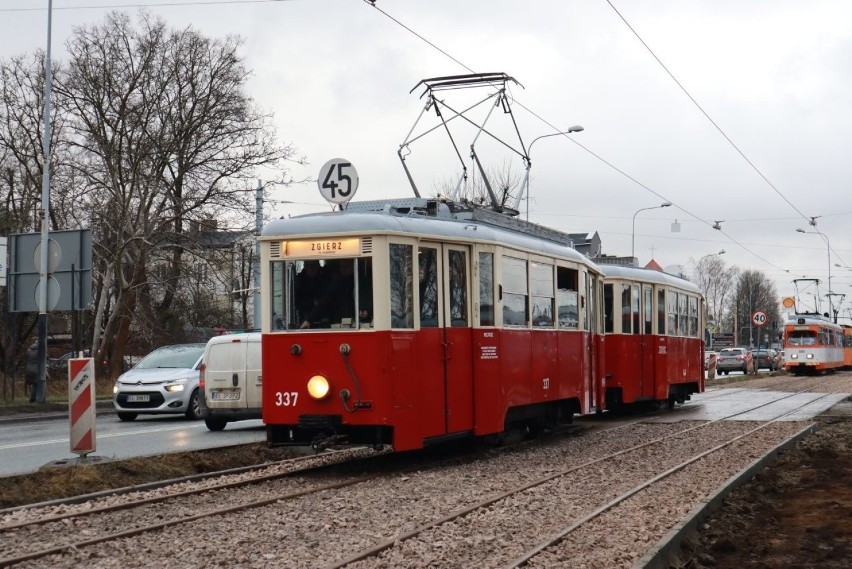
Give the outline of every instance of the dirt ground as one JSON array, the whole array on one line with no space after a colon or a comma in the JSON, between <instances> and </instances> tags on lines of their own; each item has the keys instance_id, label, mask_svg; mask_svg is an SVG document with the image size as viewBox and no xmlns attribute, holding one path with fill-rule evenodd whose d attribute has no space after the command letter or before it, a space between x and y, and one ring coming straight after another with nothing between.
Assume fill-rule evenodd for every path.
<instances>
[{"instance_id":1,"label":"dirt ground","mask_svg":"<svg viewBox=\"0 0 852 569\"><path fill-rule=\"evenodd\" d=\"M852 405L847 401L836 406L820 419L815 433L779 455L778 460L729 496L720 509L703 522L697 531L685 542L678 559L670 565L671 569L812 568L835 569L852 567L852 442Z\"/></svg>"}]
</instances>

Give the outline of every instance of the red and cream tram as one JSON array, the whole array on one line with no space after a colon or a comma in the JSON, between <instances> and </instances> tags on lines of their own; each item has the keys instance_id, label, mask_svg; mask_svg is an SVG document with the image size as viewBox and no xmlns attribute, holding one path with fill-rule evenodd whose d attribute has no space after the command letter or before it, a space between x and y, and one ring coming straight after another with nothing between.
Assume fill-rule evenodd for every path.
<instances>
[{"instance_id":1,"label":"red and cream tram","mask_svg":"<svg viewBox=\"0 0 852 569\"><path fill-rule=\"evenodd\" d=\"M644 401L665 402L671 407L677 402L683 403L692 393L704 392L704 298L699 288L687 280L652 269L607 265L600 265L604 274L605 398L607 408Z\"/></svg>"},{"instance_id":2,"label":"red and cream tram","mask_svg":"<svg viewBox=\"0 0 852 569\"><path fill-rule=\"evenodd\" d=\"M277 220L268 224L261 235L263 356L263 416L270 444L311 444L319 448L339 442L392 446L396 450L418 449L430 443L462 436L498 435L510 428L533 430L570 422L572 415L603 408L600 269L568 245L566 235L496 213L432 199L414 198L393 201L350 203L346 210Z\"/></svg>"},{"instance_id":3,"label":"red and cream tram","mask_svg":"<svg viewBox=\"0 0 852 569\"><path fill-rule=\"evenodd\" d=\"M844 332L841 326L818 314L795 314L788 319L784 328L785 367L787 371L796 375L828 372L844 366Z\"/></svg>"}]
</instances>

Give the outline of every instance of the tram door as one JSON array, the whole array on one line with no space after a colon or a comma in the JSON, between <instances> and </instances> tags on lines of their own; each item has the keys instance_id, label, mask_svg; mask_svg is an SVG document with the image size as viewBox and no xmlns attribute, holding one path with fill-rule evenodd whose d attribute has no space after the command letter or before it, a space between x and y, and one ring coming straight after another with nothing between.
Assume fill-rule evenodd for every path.
<instances>
[{"instance_id":1,"label":"tram door","mask_svg":"<svg viewBox=\"0 0 852 569\"><path fill-rule=\"evenodd\" d=\"M421 338L435 338L427 345L423 345L425 352L433 354L427 366L433 371L425 380L430 386L428 396L420 399L424 409L423 420L428 423L424 428L432 436L472 430L473 426L472 344L470 288L471 276L470 247L440 244L421 244L418 254Z\"/></svg>"}]
</instances>

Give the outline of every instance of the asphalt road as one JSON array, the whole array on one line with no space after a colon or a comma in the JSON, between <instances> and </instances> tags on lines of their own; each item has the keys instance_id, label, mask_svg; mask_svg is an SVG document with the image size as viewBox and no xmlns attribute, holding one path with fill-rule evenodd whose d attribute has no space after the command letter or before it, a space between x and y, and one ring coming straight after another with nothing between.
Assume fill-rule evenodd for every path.
<instances>
[{"instance_id":1,"label":"asphalt road","mask_svg":"<svg viewBox=\"0 0 852 569\"><path fill-rule=\"evenodd\" d=\"M224 431L210 432L202 421L191 421L179 416L141 416L133 422L121 422L114 413L99 413L96 419L96 451L88 455L90 459L121 459L219 447L265 440L265 430L261 420L230 422ZM70 451L68 418L59 414L48 418L36 416L0 421L0 477L32 472L46 465L60 465L75 462L78 456Z\"/></svg>"}]
</instances>

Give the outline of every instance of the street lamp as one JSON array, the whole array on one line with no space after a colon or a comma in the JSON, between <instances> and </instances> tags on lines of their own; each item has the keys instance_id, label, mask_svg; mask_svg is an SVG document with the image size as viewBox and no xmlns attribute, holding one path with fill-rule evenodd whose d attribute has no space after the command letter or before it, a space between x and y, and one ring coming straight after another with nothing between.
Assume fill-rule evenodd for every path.
<instances>
[{"instance_id":1,"label":"street lamp","mask_svg":"<svg viewBox=\"0 0 852 569\"><path fill-rule=\"evenodd\" d=\"M632 229L632 234L631 257L632 261L635 266L635 222L637 214L643 211L652 209L663 208L671 206L673 204L667 201L660 204L662 205L657 206L642 208L636 211L633 216Z\"/></svg>"},{"instance_id":2,"label":"street lamp","mask_svg":"<svg viewBox=\"0 0 852 569\"><path fill-rule=\"evenodd\" d=\"M829 238L824 234L818 230L814 231L807 231L801 228L797 228L796 231L805 234L817 234L825 241L827 246L828 268L828 288L829 312L834 318L836 324L836 316L834 315L832 298L831 281L831 250ZM812 218L811 224L815 226L814 218Z\"/></svg>"},{"instance_id":3,"label":"street lamp","mask_svg":"<svg viewBox=\"0 0 852 569\"><path fill-rule=\"evenodd\" d=\"M530 155L533 144L538 140L544 138L569 134L583 131L584 127L580 125L575 125L564 131L542 135L533 139L527 148L524 159L526 163L526 170L525 177L522 183L522 191L518 193L514 206L516 211L521 198L526 193L526 220L529 221L529 177L531 165Z\"/></svg>"},{"instance_id":4,"label":"street lamp","mask_svg":"<svg viewBox=\"0 0 852 569\"><path fill-rule=\"evenodd\" d=\"M723 249L718 252L702 256L697 262L696 265L699 266L704 259L712 256L716 256L725 254L727 252Z\"/></svg>"}]
</instances>

